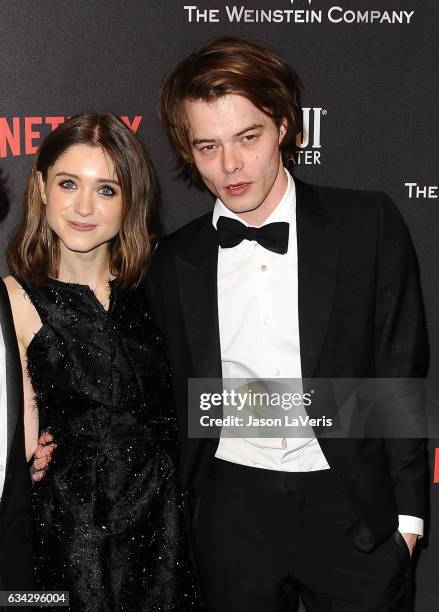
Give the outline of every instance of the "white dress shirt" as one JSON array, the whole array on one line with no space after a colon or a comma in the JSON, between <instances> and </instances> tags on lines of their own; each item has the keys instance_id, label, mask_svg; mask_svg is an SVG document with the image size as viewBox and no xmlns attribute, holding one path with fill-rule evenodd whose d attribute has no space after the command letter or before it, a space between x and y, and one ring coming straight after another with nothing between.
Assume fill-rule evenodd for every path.
<instances>
[{"instance_id":1,"label":"white dress shirt","mask_svg":"<svg viewBox=\"0 0 439 612\"><path fill-rule=\"evenodd\" d=\"M223 378L239 380L276 378L287 379L301 379L301 373L298 312L297 243L295 209L295 186L291 175L286 171L288 184L284 195L275 209L262 225L273 222L284 221L290 224L288 252L283 255L269 251L254 241L243 240L237 247L226 249L220 248L218 255L218 308L220 340ZM256 438L230 437L230 429L227 434L221 436L216 454L218 458L244 465L280 471L310 471L330 468L316 437L298 438ZM226 216L244 222L217 199L213 214L213 223L215 227L220 216Z\"/></svg>"},{"instance_id":2,"label":"white dress shirt","mask_svg":"<svg viewBox=\"0 0 439 612\"><path fill-rule=\"evenodd\" d=\"M280 221L289 223L289 240L287 253L283 255L271 252L254 241L243 240L240 244L232 248L219 248L217 279L219 329L223 379L265 379L269 378L300 379L302 375L300 353L298 306L298 277L295 185L292 176L285 170L288 181L286 190L278 205L262 225ZM316 437L298 438L248 438L231 436L229 429L227 435L221 435L216 455L220 459L248 466L281 471L310 471L328 469L329 465ZM423 522L421 518L399 515L399 531L423 535ZM214 208L212 221L215 228L219 217L224 216L246 223L217 199Z\"/></svg>"},{"instance_id":3,"label":"white dress shirt","mask_svg":"<svg viewBox=\"0 0 439 612\"><path fill-rule=\"evenodd\" d=\"M0 501L2 496L4 484L6 466L7 450L7 399L6 376L5 348L2 331L0 325Z\"/></svg>"}]
</instances>

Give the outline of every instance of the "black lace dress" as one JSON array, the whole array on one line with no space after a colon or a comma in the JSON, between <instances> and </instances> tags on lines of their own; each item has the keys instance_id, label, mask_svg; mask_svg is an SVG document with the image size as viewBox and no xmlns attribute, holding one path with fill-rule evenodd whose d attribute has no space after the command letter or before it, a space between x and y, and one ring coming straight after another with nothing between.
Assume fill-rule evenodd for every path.
<instances>
[{"instance_id":1,"label":"black lace dress","mask_svg":"<svg viewBox=\"0 0 439 612\"><path fill-rule=\"evenodd\" d=\"M35 287L17 279L31 299L42 321L42 327L33 338L27 350L28 368L39 410L41 428L50 428L57 445L45 477L34 485L33 498L37 535L36 576L38 587L43 590L69 590L70 609L76 611L184 612L198 610L196 585L193 577L184 530L184 494L179 488L176 468L179 450L169 368L164 340L150 317L143 287L131 293L112 282L109 308L106 312L89 286L50 280L46 286Z\"/></svg>"}]
</instances>

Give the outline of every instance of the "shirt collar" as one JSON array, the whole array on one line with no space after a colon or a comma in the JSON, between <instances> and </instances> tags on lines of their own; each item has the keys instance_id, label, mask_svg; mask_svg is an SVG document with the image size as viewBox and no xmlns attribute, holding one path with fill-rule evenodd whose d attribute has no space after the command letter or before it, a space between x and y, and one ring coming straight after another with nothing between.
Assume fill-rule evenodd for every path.
<instances>
[{"instance_id":1,"label":"shirt collar","mask_svg":"<svg viewBox=\"0 0 439 612\"><path fill-rule=\"evenodd\" d=\"M282 198L276 207L269 216L262 224L263 226L269 223L283 221L293 224L295 217L296 193L294 180L291 174L284 168L288 182L286 190ZM239 221L247 226L250 225L243 220L243 219L226 207L220 199L217 199L214 206L212 222L216 230L218 218L221 216L225 216Z\"/></svg>"}]
</instances>

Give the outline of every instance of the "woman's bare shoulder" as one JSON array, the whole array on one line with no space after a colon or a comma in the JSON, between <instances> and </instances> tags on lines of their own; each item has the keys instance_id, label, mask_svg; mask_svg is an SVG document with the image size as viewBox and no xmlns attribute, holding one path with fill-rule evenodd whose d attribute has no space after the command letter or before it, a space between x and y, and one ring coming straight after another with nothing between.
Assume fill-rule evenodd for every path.
<instances>
[{"instance_id":1,"label":"woman's bare shoulder","mask_svg":"<svg viewBox=\"0 0 439 612\"><path fill-rule=\"evenodd\" d=\"M23 302L25 304L30 302L25 291L18 281L11 275L7 275L3 280L6 286L11 303L12 307L19 305Z\"/></svg>"},{"instance_id":2,"label":"woman's bare shoulder","mask_svg":"<svg viewBox=\"0 0 439 612\"><path fill-rule=\"evenodd\" d=\"M17 335L26 347L35 332L41 325L41 321L35 308L26 292L18 281L11 275L7 275L3 280L7 289L11 305Z\"/></svg>"}]
</instances>

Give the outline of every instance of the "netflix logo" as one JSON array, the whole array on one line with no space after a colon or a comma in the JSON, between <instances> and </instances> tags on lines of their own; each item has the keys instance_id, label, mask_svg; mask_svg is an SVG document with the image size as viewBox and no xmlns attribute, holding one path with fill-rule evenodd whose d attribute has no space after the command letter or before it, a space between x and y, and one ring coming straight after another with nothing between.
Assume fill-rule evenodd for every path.
<instances>
[{"instance_id":1,"label":"netflix logo","mask_svg":"<svg viewBox=\"0 0 439 612\"><path fill-rule=\"evenodd\" d=\"M27 116L25 117L0 117L0 158L11 156L31 155L35 154L41 141L49 132L54 130L59 125L65 121L66 117L62 116ZM143 117L137 115L132 118L125 116L120 117L123 122L136 134Z\"/></svg>"}]
</instances>

